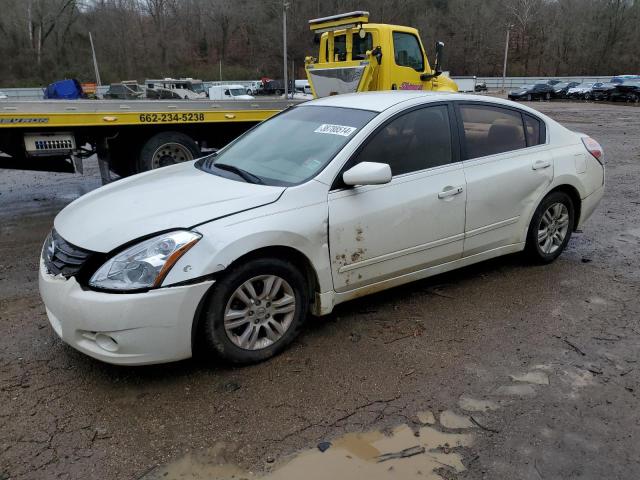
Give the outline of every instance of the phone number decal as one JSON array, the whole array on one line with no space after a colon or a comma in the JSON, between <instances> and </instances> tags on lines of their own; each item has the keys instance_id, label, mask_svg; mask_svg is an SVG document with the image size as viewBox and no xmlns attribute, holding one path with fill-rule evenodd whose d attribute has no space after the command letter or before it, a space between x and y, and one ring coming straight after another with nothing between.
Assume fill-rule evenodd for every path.
<instances>
[{"instance_id":1,"label":"phone number decal","mask_svg":"<svg viewBox=\"0 0 640 480\"><path fill-rule=\"evenodd\" d=\"M191 112L187 113L150 113L140 114L139 118L140 122L145 123L170 122L199 122L204 121L205 117L204 113L200 112Z\"/></svg>"}]
</instances>

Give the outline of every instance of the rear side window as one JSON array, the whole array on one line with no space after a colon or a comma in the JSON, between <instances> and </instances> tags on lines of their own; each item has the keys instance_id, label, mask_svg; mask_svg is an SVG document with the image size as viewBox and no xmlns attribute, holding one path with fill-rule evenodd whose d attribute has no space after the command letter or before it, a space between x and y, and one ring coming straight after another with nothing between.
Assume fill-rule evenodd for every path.
<instances>
[{"instance_id":1,"label":"rear side window","mask_svg":"<svg viewBox=\"0 0 640 480\"><path fill-rule=\"evenodd\" d=\"M527 146L533 146L538 145L545 142L542 138L541 125L541 121L527 114L523 114L524 121L525 125L525 129Z\"/></svg>"},{"instance_id":2,"label":"rear side window","mask_svg":"<svg viewBox=\"0 0 640 480\"><path fill-rule=\"evenodd\" d=\"M424 71L424 61L422 51L417 37L411 34L402 32L393 32L394 51L395 61L396 65L401 66L410 67L417 71Z\"/></svg>"},{"instance_id":3,"label":"rear side window","mask_svg":"<svg viewBox=\"0 0 640 480\"><path fill-rule=\"evenodd\" d=\"M376 132L366 145L358 154L352 165L363 161L385 163L389 164L394 176L452 163L452 144L448 110L446 105L422 108L397 117Z\"/></svg>"},{"instance_id":4,"label":"rear side window","mask_svg":"<svg viewBox=\"0 0 640 480\"><path fill-rule=\"evenodd\" d=\"M483 105L460 105L461 116L464 133L464 141L466 149L466 158L471 159L521 149L527 147L522 117L519 112L503 108Z\"/></svg>"}]
</instances>

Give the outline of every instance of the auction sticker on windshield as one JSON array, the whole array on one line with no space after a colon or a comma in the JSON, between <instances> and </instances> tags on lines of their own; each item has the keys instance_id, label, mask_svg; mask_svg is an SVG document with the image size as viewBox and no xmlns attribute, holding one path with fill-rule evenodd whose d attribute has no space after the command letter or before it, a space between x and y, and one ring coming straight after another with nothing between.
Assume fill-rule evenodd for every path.
<instances>
[{"instance_id":1,"label":"auction sticker on windshield","mask_svg":"<svg viewBox=\"0 0 640 480\"><path fill-rule=\"evenodd\" d=\"M322 124L314 131L315 133L330 134L338 135L347 137L351 135L358 128L347 126L328 124Z\"/></svg>"}]
</instances>

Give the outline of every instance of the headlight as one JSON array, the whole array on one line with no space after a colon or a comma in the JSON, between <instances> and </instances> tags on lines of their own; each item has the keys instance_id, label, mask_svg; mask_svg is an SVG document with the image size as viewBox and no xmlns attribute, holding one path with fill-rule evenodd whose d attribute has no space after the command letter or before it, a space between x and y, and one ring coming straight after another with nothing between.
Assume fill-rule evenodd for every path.
<instances>
[{"instance_id":1,"label":"headlight","mask_svg":"<svg viewBox=\"0 0 640 480\"><path fill-rule=\"evenodd\" d=\"M150 288L159 286L175 263L202 237L200 234L188 231L174 231L151 238L127 249L116 255L99 268L89 281L89 285L97 288L117 290L133 290Z\"/></svg>"}]
</instances>

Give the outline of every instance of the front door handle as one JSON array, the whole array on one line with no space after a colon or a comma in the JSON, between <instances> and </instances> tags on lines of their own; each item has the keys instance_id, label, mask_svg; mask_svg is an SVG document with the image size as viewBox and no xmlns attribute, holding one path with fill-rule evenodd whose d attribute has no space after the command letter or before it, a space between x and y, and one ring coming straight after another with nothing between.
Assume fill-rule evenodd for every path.
<instances>
[{"instance_id":1,"label":"front door handle","mask_svg":"<svg viewBox=\"0 0 640 480\"><path fill-rule=\"evenodd\" d=\"M538 160L533 163L532 168L534 170L543 169L547 168L551 166L551 162L547 160Z\"/></svg>"},{"instance_id":2,"label":"front door handle","mask_svg":"<svg viewBox=\"0 0 640 480\"><path fill-rule=\"evenodd\" d=\"M463 192L463 187L461 186L454 187L452 186L447 186L442 191L438 193L438 199L442 199L456 195L457 195Z\"/></svg>"}]
</instances>

